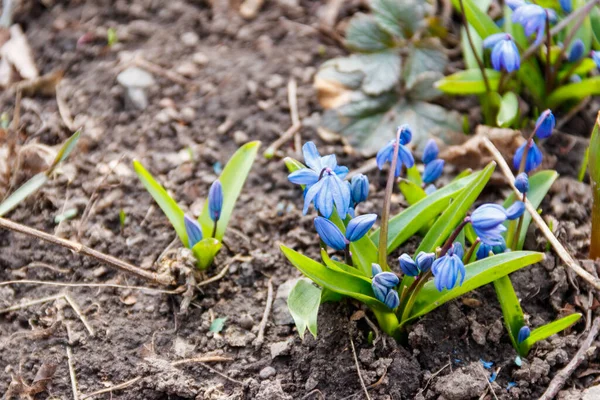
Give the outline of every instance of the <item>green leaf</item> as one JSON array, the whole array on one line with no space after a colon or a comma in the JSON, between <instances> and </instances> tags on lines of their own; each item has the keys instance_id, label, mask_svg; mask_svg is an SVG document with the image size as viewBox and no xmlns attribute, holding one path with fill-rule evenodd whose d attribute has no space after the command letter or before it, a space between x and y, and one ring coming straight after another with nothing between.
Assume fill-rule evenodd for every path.
<instances>
[{"instance_id":1,"label":"green leaf","mask_svg":"<svg viewBox=\"0 0 600 400\"><path fill-rule=\"evenodd\" d=\"M584 155L578 174L578 179L579 183L584 181L588 166L589 158L589 146L585 151Z\"/></svg>"},{"instance_id":2,"label":"green leaf","mask_svg":"<svg viewBox=\"0 0 600 400\"><path fill-rule=\"evenodd\" d=\"M537 342L545 339L553 335L562 331L577 322L583 315L579 313L575 313L532 330L530 336L520 345L522 354L528 354L532 346Z\"/></svg>"},{"instance_id":3,"label":"green leaf","mask_svg":"<svg viewBox=\"0 0 600 400\"><path fill-rule=\"evenodd\" d=\"M596 118L593 130L591 135L589 149L588 170L589 172L593 197L591 223L591 235L589 257L591 259L596 259L600 257L600 112Z\"/></svg>"},{"instance_id":4,"label":"green leaf","mask_svg":"<svg viewBox=\"0 0 600 400\"><path fill-rule=\"evenodd\" d=\"M394 41L393 37L379 26L373 16L361 13L356 13L350 21L346 30L346 39L345 44L349 49L360 52L375 52L387 49L394 46Z\"/></svg>"},{"instance_id":5,"label":"green leaf","mask_svg":"<svg viewBox=\"0 0 600 400\"><path fill-rule=\"evenodd\" d=\"M424 17L423 5L420 1L414 0L405 0L401 1L395 0L371 0L369 4L378 25L390 34L399 37L410 37L418 28Z\"/></svg>"},{"instance_id":6,"label":"green leaf","mask_svg":"<svg viewBox=\"0 0 600 400\"><path fill-rule=\"evenodd\" d=\"M133 162L134 170L144 186L159 206L172 225L184 246L188 248L188 240L184 222L184 213L178 205L166 191L143 166L139 161L135 160Z\"/></svg>"},{"instance_id":7,"label":"green leaf","mask_svg":"<svg viewBox=\"0 0 600 400\"><path fill-rule=\"evenodd\" d=\"M461 27L461 45L463 53L463 58L468 69L474 68L478 68L478 64L474 53L469 42L466 29L468 29L471 36L476 54L481 59L483 59L483 41L481 37L471 25L467 23L467 26ZM474 3L482 12L487 12L491 4L491 0L481 0Z\"/></svg>"},{"instance_id":8,"label":"green leaf","mask_svg":"<svg viewBox=\"0 0 600 400\"><path fill-rule=\"evenodd\" d=\"M406 170L406 174L407 180L419 186L423 185L421 174L418 169L417 165L416 164L412 166L414 167L409 168Z\"/></svg>"},{"instance_id":9,"label":"green leaf","mask_svg":"<svg viewBox=\"0 0 600 400\"><path fill-rule=\"evenodd\" d=\"M527 197L535 209L539 207L552 185L559 176L557 172L552 170L544 170L536 173L529 177L529 184L530 188L527 194ZM527 231L532 219L531 215L527 212L524 212L523 223L518 243L516 250L522 250L526 237ZM514 203L516 197L514 193L511 193L504 202L504 206L507 208ZM507 245L511 246L513 239L507 235Z\"/></svg>"},{"instance_id":10,"label":"green leaf","mask_svg":"<svg viewBox=\"0 0 600 400\"><path fill-rule=\"evenodd\" d=\"M217 318L213 320L209 328L209 332L219 333L223 330L226 320L227 322L227 317L223 317L221 318Z\"/></svg>"},{"instance_id":11,"label":"green leaf","mask_svg":"<svg viewBox=\"0 0 600 400\"><path fill-rule=\"evenodd\" d=\"M512 252L504 253L473 262L466 267L466 275L463 284L451 290L438 291L435 286L434 280L428 281L423 287L416 297L415 303L409 318L401 323L405 324L414 319L424 315L445 303L486 284L490 283L500 278L529 265L542 261L544 257L543 253L533 252L516 251Z\"/></svg>"},{"instance_id":12,"label":"green leaf","mask_svg":"<svg viewBox=\"0 0 600 400\"><path fill-rule=\"evenodd\" d=\"M216 239L222 240L231 217L236 203L255 159L260 145L259 141L254 141L244 145L238 149L230 159L224 168L219 179L222 186L224 200L220 218L217 225ZM213 231L214 223L210 217L208 206L208 201L206 201L201 215L198 220L202 228L204 237L210 237Z\"/></svg>"},{"instance_id":13,"label":"green leaf","mask_svg":"<svg viewBox=\"0 0 600 400\"><path fill-rule=\"evenodd\" d=\"M568 74L573 75L579 75L584 76L597 68L595 62L590 58L585 58L580 61L579 65L572 71L571 70L573 64L566 64L564 68L562 68L558 75L558 79L561 80L567 77Z\"/></svg>"},{"instance_id":14,"label":"green leaf","mask_svg":"<svg viewBox=\"0 0 600 400\"><path fill-rule=\"evenodd\" d=\"M400 78L401 64L401 59L398 53L394 51L386 51L377 53L363 54L354 54L348 57L338 58L329 62L342 73L352 73L361 72L363 76L361 87L363 92L372 96L377 96L394 88L398 83Z\"/></svg>"},{"instance_id":15,"label":"green leaf","mask_svg":"<svg viewBox=\"0 0 600 400\"><path fill-rule=\"evenodd\" d=\"M461 71L445 77L437 82L436 83L436 88L447 94L461 95L470 94L483 94L487 91L480 69L469 69L467 70ZM487 75L491 90L495 91L498 89L501 75L499 72L492 69L485 69Z\"/></svg>"},{"instance_id":16,"label":"green leaf","mask_svg":"<svg viewBox=\"0 0 600 400\"><path fill-rule=\"evenodd\" d=\"M288 260L305 275L321 287L326 288L335 292L355 299L374 309L385 310L389 311L386 306L375 298L372 291L370 279L331 269L281 244L280 248Z\"/></svg>"},{"instance_id":17,"label":"green leaf","mask_svg":"<svg viewBox=\"0 0 600 400\"><path fill-rule=\"evenodd\" d=\"M503 96L500 104L500 108L497 117L497 122L498 126L502 127L506 127L511 125L516 119L518 115L519 111L519 104L518 97L512 92L506 92Z\"/></svg>"},{"instance_id":18,"label":"green leaf","mask_svg":"<svg viewBox=\"0 0 600 400\"><path fill-rule=\"evenodd\" d=\"M299 336L303 339L307 327L312 336L317 338L317 320L318 312L321 301L322 290L301 278L293 288L290 293L287 300L288 308L293 318L298 331Z\"/></svg>"},{"instance_id":19,"label":"green leaf","mask_svg":"<svg viewBox=\"0 0 600 400\"><path fill-rule=\"evenodd\" d=\"M55 158L50 168L48 173L50 173L58 164L66 159L70 154L75 147L79 139L81 132L77 131L62 145Z\"/></svg>"},{"instance_id":20,"label":"green leaf","mask_svg":"<svg viewBox=\"0 0 600 400\"><path fill-rule=\"evenodd\" d=\"M525 320L521 306L509 276L505 276L498 279L493 282L494 286L501 308L503 314L504 322L507 328L508 333L514 348L518 351L519 347L517 340L519 331L525 324Z\"/></svg>"},{"instance_id":21,"label":"green leaf","mask_svg":"<svg viewBox=\"0 0 600 400\"><path fill-rule=\"evenodd\" d=\"M422 227L446 209L450 203L452 199L459 195L465 187L472 184L483 172L479 172L465 177L457 181L451 183L433 193L390 219L388 227L388 246L387 250L389 254L411 237ZM375 245L378 245L380 232L378 228L370 236Z\"/></svg>"},{"instance_id":22,"label":"green leaf","mask_svg":"<svg viewBox=\"0 0 600 400\"><path fill-rule=\"evenodd\" d=\"M20 187L1 203L0 204L0 217L4 216L7 213L16 207L29 196L34 193L42 187L49 179L45 172L43 172L35 175L24 184Z\"/></svg>"},{"instance_id":23,"label":"green leaf","mask_svg":"<svg viewBox=\"0 0 600 400\"><path fill-rule=\"evenodd\" d=\"M421 41L410 45L404 72L404 78L406 89L411 90L421 74L435 72L442 75L448 63L448 58L441 45L437 40L430 39Z\"/></svg>"},{"instance_id":24,"label":"green leaf","mask_svg":"<svg viewBox=\"0 0 600 400\"><path fill-rule=\"evenodd\" d=\"M573 83L562 86L551 93L547 100L548 106L553 109L567 101L579 101L589 96L598 95L600 94L600 76L594 76L577 83Z\"/></svg>"},{"instance_id":25,"label":"green leaf","mask_svg":"<svg viewBox=\"0 0 600 400\"><path fill-rule=\"evenodd\" d=\"M465 217L468 211L488 182L495 168L496 163L492 162L480 173L476 177L464 190L463 189L460 193L444 212L437 220L423 239L415 253L424 252L434 252L437 247L442 245L458 225Z\"/></svg>"},{"instance_id":26,"label":"green leaf","mask_svg":"<svg viewBox=\"0 0 600 400\"><path fill-rule=\"evenodd\" d=\"M335 270L348 273L357 276L364 278L365 277L370 277L371 273L369 270L369 275L365 275L363 272L352 266L346 264L342 262L336 261L330 258L326 250L322 248L321 251L321 255L322 259L326 266Z\"/></svg>"},{"instance_id":27,"label":"green leaf","mask_svg":"<svg viewBox=\"0 0 600 400\"><path fill-rule=\"evenodd\" d=\"M413 205L428 196L423 189L418 185L408 180L401 179L398 185L400 190L406 199L409 205Z\"/></svg>"},{"instance_id":28,"label":"green leaf","mask_svg":"<svg viewBox=\"0 0 600 400\"><path fill-rule=\"evenodd\" d=\"M196 265L200 270L204 270L211 266L214 260L214 258L222 247L222 243L217 239L208 237L196 243L192 249L192 252L197 261Z\"/></svg>"}]
</instances>

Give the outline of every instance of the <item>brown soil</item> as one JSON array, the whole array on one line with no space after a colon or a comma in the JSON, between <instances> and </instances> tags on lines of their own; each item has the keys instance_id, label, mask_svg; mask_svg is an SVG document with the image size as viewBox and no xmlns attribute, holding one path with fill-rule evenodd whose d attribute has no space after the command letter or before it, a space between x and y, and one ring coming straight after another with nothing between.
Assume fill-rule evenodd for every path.
<instances>
[{"instance_id":1,"label":"brown soil","mask_svg":"<svg viewBox=\"0 0 600 400\"><path fill-rule=\"evenodd\" d=\"M142 376L133 386L96 397L107 399L338 399L363 397L350 342L352 336L363 377L373 399L476 399L486 391L490 371L480 368L480 358L503 368L492 386L498 398L536 399L579 347L585 320L566 334L540 343L519 369L514 363L515 354L501 324L501 314L492 288L486 287L438 309L414 325L404 347L387 338L370 343L366 321L348 322L358 307L353 303L324 304L319 315L319 337L300 340L282 298L276 298L261 349L252 345L266 304L268 279L281 294L283 284L301 275L279 253L278 242L312 255L318 254L310 216L302 216L299 189L288 183L281 159L269 161L259 158L241 196L227 238L231 251L222 251L211 273L232 262L229 275L200 292L187 315L179 315L180 296L131 289L75 287L66 289L39 285L0 286L0 308L65 292L73 296L95 331L93 338L72 310L58 300L0 315L0 393L6 392L12 377L20 374L30 383L43 362L58 365L47 391L35 398L72 398L66 350L70 345L80 393L88 393ZM61 2L47 9L36 3L20 10L15 19L23 25L42 73L65 69L64 92L77 126L84 126L80 144L58 177L8 216L15 221L74 240L148 269L175 237L165 218L129 168L134 157L142 160L184 207L196 211L220 168L240 144L258 138L265 147L290 126L286 84L291 77L297 80L300 115L304 119L319 111L310 82L318 64L343 51L313 28L321 1L269 1L254 21L244 21L233 11L219 6L223 1L183 1L121 1ZM74 283L114 283L147 287L148 283L117 272L94 261L15 233L0 231L0 281L23 278ZM513 279L533 327L552 320L564 312L587 310L587 287L580 283L581 295L572 282L578 283L550 253L546 262L515 274ZM585 255L591 204L589 187L565 177L542 207L561 221L559 237L567 240L577 257ZM196 86L179 84L155 73L156 85L148 90L150 106L139 112L124 101L125 91L115 80L125 61L134 53L166 69L186 75ZM26 140L54 146L69 135L59 120L56 99L36 96L23 103L22 118ZM172 367L170 362L209 354L230 357L233 361ZM580 372L595 365L586 361L569 382L568 388L580 389L592 385L598 371L576 379ZM342 162L356 168L365 160L345 154L342 145L320 145L322 153L339 153ZM14 92L6 91L0 95L1 109L13 112ZM104 41L108 27L115 28L120 42L108 50ZM53 217L73 207L79 215L56 226ZM302 130L303 140L318 140L311 117ZM209 332L212 319L227 317L222 333ZM532 234L528 249L545 249L545 243ZM88 32L97 39L77 47L77 40ZM381 200L375 195L364 208L376 210ZM119 213L122 209L128 217L124 229L120 228ZM94 201L90 214L80 218L92 196ZM52 325L59 311L65 315L61 325ZM282 153L293 155L293 146L288 143ZM507 391L507 382L516 382L517 386Z\"/></svg>"}]
</instances>

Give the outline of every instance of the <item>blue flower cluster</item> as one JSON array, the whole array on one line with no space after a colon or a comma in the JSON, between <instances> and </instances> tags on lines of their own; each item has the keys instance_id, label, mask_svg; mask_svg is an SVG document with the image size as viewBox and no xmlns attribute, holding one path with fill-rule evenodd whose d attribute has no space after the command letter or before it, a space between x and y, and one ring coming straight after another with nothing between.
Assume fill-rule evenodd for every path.
<instances>
[{"instance_id":1,"label":"blue flower cluster","mask_svg":"<svg viewBox=\"0 0 600 400\"><path fill-rule=\"evenodd\" d=\"M376 298L383 303L389 308L393 310L399 306L400 300L396 288L400 282L398 276L391 272L383 272L381 266L374 263L372 266L372 288Z\"/></svg>"},{"instance_id":2,"label":"blue flower cluster","mask_svg":"<svg viewBox=\"0 0 600 400\"><path fill-rule=\"evenodd\" d=\"M444 164L445 164L444 160L438 158L439 149L435 140L431 138L427 143L424 149L423 153L422 160L425 165L425 167L422 175L422 179L425 184L431 184L441 176L443 172Z\"/></svg>"},{"instance_id":3,"label":"blue flower cluster","mask_svg":"<svg viewBox=\"0 0 600 400\"><path fill-rule=\"evenodd\" d=\"M422 273L425 273L429 271L435 259L435 253L430 253L420 252L414 261L411 256L405 253L401 255L398 259L399 264L401 269L404 274L410 276L415 277Z\"/></svg>"},{"instance_id":4,"label":"blue flower cluster","mask_svg":"<svg viewBox=\"0 0 600 400\"><path fill-rule=\"evenodd\" d=\"M392 140L377 153L376 158L377 166L381 171L388 161L391 165L394 155L396 146L399 146L395 171L395 176L398 177L401 172L403 164L408 168L411 168L414 164L414 158L411 152L406 146L412 139L412 133L408 125L403 125L397 128L400 139L398 144L395 139Z\"/></svg>"},{"instance_id":5,"label":"blue flower cluster","mask_svg":"<svg viewBox=\"0 0 600 400\"><path fill-rule=\"evenodd\" d=\"M517 150L513 159L513 167L518 170L520 167L525 153L527 153L524 167L524 171L527 173L537 168L541 165L543 158L542 152L532 138L524 142ZM552 133L556 124L555 118L551 110L547 109L538 118L534 130L534 134L540 139L548 138Z\"/></svg>"},{"instance_id":6,"label":"blue flower cluster","mask_svg":"<svg viewBox=\"0 0 600 400\"><path fill-rule=\"evenodd\" d=\"M547 22L552 23L556 22L557 16L554 10L544 8L536 4L532 4L528 3L523 0L506 0L506 4L513 10L512 21L523 26L526 35L529 36L536 32L536 39L534 43L537 45L544 39L544 35Z\"/></svg>"},{"instance_id":7,"label":"blue flower cluster","mask_svg":"<svg viewBox=\"0 0 600 400\"><path fill-rule=\"evenodd\" d=\"M503 235L507 228L502 224L507 220L512 220L520 218L523 214L525 210L524 202L518 201L507 209L497 204L485 204L477 208L470 217L472 226L475 232L480 239L482 244L490 246L505 246L505 241Z\"/></svg>"}]
</instances>

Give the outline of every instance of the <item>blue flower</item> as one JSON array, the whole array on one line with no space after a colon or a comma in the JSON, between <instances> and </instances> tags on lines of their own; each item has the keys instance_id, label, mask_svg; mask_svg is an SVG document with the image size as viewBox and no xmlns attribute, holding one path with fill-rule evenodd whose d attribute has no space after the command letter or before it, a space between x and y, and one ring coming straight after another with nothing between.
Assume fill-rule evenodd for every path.
<instances>
[{"instance_id":1,"label":"blue flower","mask_svg":"<svg viewBox=\"0 0 600 400\"><path fill-rule=\"evenodd\" d=\"M557 17L554 11L549 9L545 9L538 5L534 4L525 4L516 8L513 13L512 22L521 24L523 27L527 36L532 35L535 31L536 35L535 45L539 44L544 38L544 34L546 25L546 21L552 22L556 21Z\"/></svg>"},{"instance_id":2,"label":"blue flower","mask_svg":"<svg viewBox=\"0 0 600 400\"><path fill-rule=\"evenodd\" d=\"M399 304L399 299L397 291L394 288L400 283L398 276L390 272L381 272L381 268L377 264L373 264L372 267L374 275L372 281L372 288L376 298L385 304L388 308L393 309L397 308Z\"/></svg>"},{"instance_id":3,"label":"blue flower","mask_svg":"<svg viewBox=\"0 0 600 400\"><path fill-rule=\"evenodd\" d=\"M334 206L336 207L339 217L343 219L346 217L350 206L351 196L349 183L341 180L337 174L330 168L325 168L320 179L307 190L305 195L303 213L306 214L310 205L314 201L315 209L325 217L328 218L332 215Z\"/></svg>"},{"instance_id":4,"label":"blue flower","mask_svg":"<svg viewBox=\"0 0 600 400\"><path fill-rule=\"evenodd\" d=\"M445 163L443 159L436 159L426 164L424 169L422 177L423 182L428 184L433 182L439 178L443 172L443 168Z\"/></svg>"},{"instance_id":5,"label":"blue flower","mask_svg":"<svg viewBox=\"0 0 600 400\"><path fill-rule=\"evenodd\" d=\"M439 153L439 149L437 144L435 140L433 139L429 139L425 146L423 153L422 160L423 164L427 164L436 159L437 159Z\"/></svg>"},{"instance_id":6,"label":"blue flower","mask_svg":"<svg viewBox=\"0 0 600 400\"><path fill-rule=\"evenodd\" d=\"M184 224L186 232L188 239L188 247L191 249L199 242L203 240L202 230L199 224L196 220L192 218L187 215L184 215Z\"/></svg>"},{"instance_id":7,"label":"blue flower","mask_svg":"<svg viewBox=\"0 0 600 400\"><path fill-rule=\"evenodd\" d=\"M404 274L413 277L419 276L420 270L416 263L409 254L403 253L398 259L400 268Z\"/></svg>"},{"instance_id":8,"label":"blue flower","mask_svg":"<svg viewBox=\"0 0 600 400\"><path fill-rule=\"evenodd\" d=\"M517 201L507 210L503 207L497 204L488 203L478 207L471 215L471 224L481 242L490 246L500 246L505 245L503 234L507 228L502 224L508 219L514 219L518 218L523 214L524 206L523 202Z\"/></svg>"},{"instance_id":9,"label":"blue flower","mask_svg":"<svg viewBox=\"0 0 600 400\"><path fill-rule=\"evenodd\" d=\"M224 200L222 186L219 180L214 181L209 190L208 198L209 210L210 218L216 222L220 218Z\"/></svg>"},{"instance_id":10,"label":"blue flower","mask_svg":"<svg viewBox=\"0 0 600 400\"><path fill-rule=\"evenodd\" d=\"M334 154L321 157L314 143L312 142L306 142L303 147L303 154L305 163L308 168L304 168L296 171L288 175L288 179L295 184L306 185L307 188L318 182L324 170L328 168L336 174L340 179L344 179L348 173L348 168L343 166L338 166L336 157Z\"/></svg>"},{"instance_id":11,"label":"blue flower","mask_svg":"<svg viewBox=\"0 0 600 400\"><path fill-rule=\"evenodd\" d=\"M537 168L541 165L543 158L541 151L536 144L532 141L526 141L518 148L513 159L513 164L514 168L518 170L520 167L522 159L524 154L525 148L531 142L530 146L525 163L525 167L524 171L528 173Z\"/></svg>"},{"instance_id":12,"label":"blue flower","mask_svg":"<svg viewBox=\"0 0 600 400\"><path fill-rule=\"evenodd\" d=\"M506 215L508 220L514 220L520 218L523 214L525 210L525 204L521 201L516 201L515 203L511 205L507 210L506 208Z\"/></svg>"},{"instance_id":13,"label":"blue flower","mask_svg":"<svg viewBox=\"0 0 600 400\"><path fill-rule=\"evenodd\" d=\"M415 260L420 271L423 272L428 272L430 269L435 259L435 254L433 253L420 252L417 256Z\"/></svg>"},{"instance_id":14,"label":"blue flower","mask_svg":"<svg viewBox=\"0 0 600 400\"><path fill-rule=\"evenodd\" d=\"M410 129L407 125L403 125L398 128L400 131L400 142L398 152L398 156L395 173L395 176L399 176L401 171L402 165L406 165L407 168L411 168L414 164L414 158L411 152L404 146L409 143L412 137ZM377 153L376 159L378 168L381 170L386 163L391 162L394 155L394 150L396 143L396 139L392 140Z\"/></svg>"},{"instance_id":15,"label":"blue flower","mask_svg":"<svg viewBox=\"0 0 600 400\"><path fill-rule=\"evenodd\" d=\"M497 33L486 38L483 42L483 46L486 48L492 48L491 60L493 68L498 71L504 70L510 73L520 68L520 57L518 49L511 35L504 33Z\"/></svg>"},{"instance_id":16,"label":"blue flower","mask_svg":"<svg viewBox=\"0 0 600 400\"><path fill-rule=\"evenodd\" d=\"M523 172L519 174L516 176L514 184L515 186L519 191L520 193L524 194L528 192L529 190L529 181L527 173Z\"/></svg>"},{"instance_id":17,"label":"blue flower","mask_svg":"<svg viewBox=\"0 0 600 400\"><path fill-rule=\"evenodd\" d=\"M560 5L562 9L565 13L571 13L572 11L572 0L559 0Z\"/></svg>"},{"instance_id":18,"label":"blue flower","mask_svg":"<svg viewBox=\"0 0 600 400\"><path fill-rule=\"evenodd\" d=\"M596 65L599 70L600 68L600 51L592 51L591 54L591 56Z\"/></svg>"},{"instance_id":19,"label":"blue flower","mask_svg":"<svg viewBox=\"0 0 600 400\"><path fill-rule=\"evenodd\" d=\"M462 246L458 247L459 243L455 243L447 253L447 254L437 259L433 262L431 270L434 276L434 282L437 290L441 292L445 288L451 291L456 285L460 275L461 277L459 286L463 284L466 273L466 270L462 260Z\"/></svg>"},{"instance_id":20,"label":"blue flower","mask_svg":"<svg viewBox=\"0 0 600 400\"><path fill-rule=\"evenodd\" d=\"M548 109L541 113L536 122L534 130L538 138L544 139L550 136L556 124L555 118L551 110Z\"/></svg>"},{"instance_id":21,"label":"blue flower","mask_svg":"<svg viewBox=\"0 0 600 400\"><path fill-rule=\"evenodd\" d=\"M351 196L355 206L357 204L366 201L369 193L369 180L365 175L361 174L356 174L358 175L353 176L350 183L351 187Z\"/></svg>"},{"instance_id":22,"label":"blue flower","mask_svg":"<svg viewBox=\"0 0 600 400\"><path fill-rule=\"evenodd\" d=\"M335 224L329 220L325 218L321 217L315 217L314 222L315 228L320 237L326 245L336 250L340 251L345 249L348 243L346 238Z\"/></svg>"},{"instance_id":23,"label":"blue flower","mask_svg":"<svg viewBox=\"0 0 600 400\"><path fill-rule=\"evenodd\" d=\"M506 0L505 3L509 8L513 11L519 7L520 7L527 4L524 0Z\"/></svg>"},{"instance_id":24,"label":"blue flower","mask_svg":"<svg viewBox=\"0 0 600 400\"><path fill-rule=\"evenodd\" d=\"M585 50L585 46L582 40L578 38L573 43L569 52L568 57L568 61L572 63L579 61L584 55Z\"/></svg>"},{"instance_id":25,"label":"blue flower","mask_svg":"<svg viewBox=\"0 0 600 400\"><path fill-rule=\"evenodd\" d=\"M365 214L352 219L349 222L346 229L346 237L349 242L354 242L362 238L371 228L375 222L377 218L377 214Z\"/></svg>"},{"instance_id":26,"label":"blue flower","mask_svg":"<svg viewBox=\"0 0 600 400\"><path fill-rule=\"evenodd\" d=\"M530 336L531 332L530 328L526 325L522 327L521 327L518 333L517 341L519 345L520 344L523 342Z\"/></svg>"},{"instance_id":27,"label":"blue flower","mask_svg":"<svg viewBox=\"0 0 600 400\"><path fill-rule=\"evenodd\" d=\"M380 265L376 263L372 263L372 275L373 277L378 274L382 272L383 272L381 267Z\"/></svg>"}]
</instances>

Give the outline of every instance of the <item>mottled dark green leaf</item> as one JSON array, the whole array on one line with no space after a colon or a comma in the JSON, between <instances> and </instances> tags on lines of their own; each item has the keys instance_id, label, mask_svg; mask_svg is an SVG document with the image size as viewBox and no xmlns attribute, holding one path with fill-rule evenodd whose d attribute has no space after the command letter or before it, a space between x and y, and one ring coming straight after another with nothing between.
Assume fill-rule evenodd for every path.
<instances>
[{"instance_id":1,"label":"mottled dark green leaf","mask_svg":"<svg viewBox=\"0 0 600 400\"><path fill-rule=\"evenodd\" d=\"M393 37L379 26L372 15L356 13L349 23L346 32L346 46L352 50L363 52L375 52L384 50L393 47L394 43Z\"/></svg>"}]
</instances>

